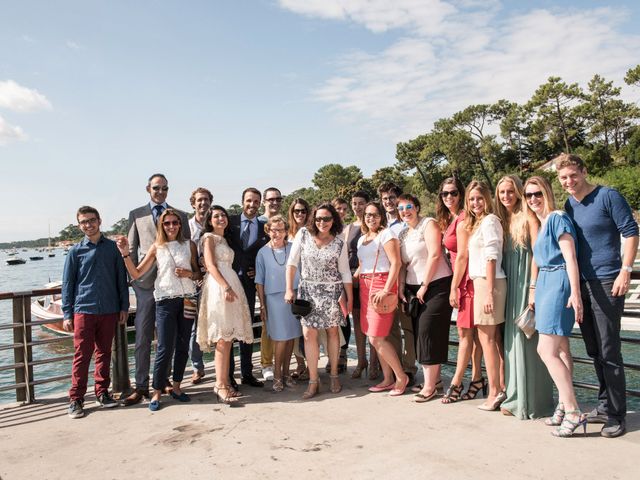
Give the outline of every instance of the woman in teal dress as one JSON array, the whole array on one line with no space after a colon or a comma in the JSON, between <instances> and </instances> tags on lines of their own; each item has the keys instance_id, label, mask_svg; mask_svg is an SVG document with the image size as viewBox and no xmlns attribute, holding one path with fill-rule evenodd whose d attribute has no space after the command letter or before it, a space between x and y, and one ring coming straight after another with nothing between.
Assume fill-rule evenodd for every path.
<instances>
[{"instance_id":1,"label":"woman in teal dress","mask_svg":"<svg viewBox=\"0 0 640 480\"><path fill-rule=\"evenodd\" d=\"M554 407L552 379L537 352L538 337L537 333L529 340L513 322L527 306L530 300L529 296L530 284L535 284L537 270L533 264L531 246L535 241L539 226L529 219L525 211L523 186L518 176L508 175L501 178L496 187L496 200L497 212L503 223L506 234L503 262L503 268L507 277L507 294L504 329L505 385L507 398L501 405L502 414L512 415L520 419L532 419L550 416Z\"/></svg>"}]
</instances>

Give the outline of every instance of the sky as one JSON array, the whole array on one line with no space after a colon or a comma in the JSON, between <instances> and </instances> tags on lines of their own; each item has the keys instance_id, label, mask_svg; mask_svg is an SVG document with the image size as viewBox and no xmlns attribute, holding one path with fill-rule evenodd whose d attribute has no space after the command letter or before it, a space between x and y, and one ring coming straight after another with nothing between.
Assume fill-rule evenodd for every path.
<instances>
[{"instance_id":1,"label":"sky","mask_svg":"<svg viewBox=\"0 0 640 480\"><path fill-rule=\"evenodd\" d=\"M169 204L188 211L190 191L201 185L210 189L219 205L239 203L243 188L277 186L284 194L311 185L312 174L327 163L359 166L365 175L394 164L396 143L429 131L434 121L472 104L501 100L526 101L551 74L584 86L596 72L622 87L625 100L638 102L640 90L623 84L624 73L640 62L640 2L622 1L372 0L137 0L0 1L0 199L5 206L0 218L0 242L46 237L75 222L75 211L83 204L97 207L107 228L149 199L145 189L149 175L162 171L169 179Z\"/></svg>"}]
</instances>

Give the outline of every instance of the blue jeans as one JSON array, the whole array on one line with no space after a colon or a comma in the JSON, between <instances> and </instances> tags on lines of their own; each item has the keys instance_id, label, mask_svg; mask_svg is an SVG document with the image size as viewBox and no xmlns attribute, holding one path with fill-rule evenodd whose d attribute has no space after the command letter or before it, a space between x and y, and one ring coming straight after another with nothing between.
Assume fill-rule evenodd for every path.
<instances>
[{"instance_id":1,"label":"blue jeans","mask_svg":"<svg viewBox=\"0 0 640 480\"><path fill-rule=\"evenodd\" d=\"M153 389L162 390L166 385L166 375L173 353L173 381L182 382L189 354L189 342L193 325L193 320L186 320L183 314L184 298L171 298L156 302L156 323L158 343L153 376Z\"/></svg>"},{"instance_id":2,"label":"blue jeans","mask_svg":"<svg viewBox=\"0 0 640 480\"><path fill-rule=\"evenodd\" d=\"M197 330L198 322L197 316L192 327L190 340L189 344L190 356L193 368L193 370L199 372L204 373L204 366L203 353L197 341Z\"/></svg>"},{"instance_id":3,"label":"blue jeans","mask_svg":"<svg viewBox=\"0 0 640 480\"><path fill-rule=\"evenodd\" d=\"M581 293L584 310L584 317L580 327L588 355L593 359L596 373L600 386L598 395L599 403L597 408L600 413L607 414L609 418L619 421L624 420L626 413L626 382L621 349L620 330L625 296L612 296L611 291L615 279L605 279L603 280L590 280L581 282Z\"/></svg>"}]
</instances>

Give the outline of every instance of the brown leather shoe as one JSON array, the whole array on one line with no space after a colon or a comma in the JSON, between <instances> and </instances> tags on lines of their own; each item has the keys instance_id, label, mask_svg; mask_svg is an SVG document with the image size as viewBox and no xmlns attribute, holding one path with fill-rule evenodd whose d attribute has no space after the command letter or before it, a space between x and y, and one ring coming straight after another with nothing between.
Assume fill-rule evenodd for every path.
<instances>
[{"instance_id":1,"label":"brown leather shoe","mask_svg":"<svg viewBox=\"0 0 640 480\"><path fill-rule=\"evenodd\" d=\"M191 378L191 383L195 385L202 383L205 373L200 371L194 371Z\"/></svg>"},{"instance_id":2,"label":"brown leather shoe","mask_svg":"<svg viewBox=\"0 0 640 480\"><path fill-rule=\"evenodd\" d=\"M149 392L141 390L136 390L123 400L123 406L129 406L134 405L142 401L144 397L149 398Z\"/></svg>"}]
</instances>

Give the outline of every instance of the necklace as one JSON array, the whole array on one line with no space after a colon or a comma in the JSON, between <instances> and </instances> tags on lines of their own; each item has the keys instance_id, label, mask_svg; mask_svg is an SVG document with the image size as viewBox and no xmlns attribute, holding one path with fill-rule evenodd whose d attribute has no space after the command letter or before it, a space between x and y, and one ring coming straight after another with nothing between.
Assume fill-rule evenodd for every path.
<instances>
[{"instance_id":1,"label":"necklace","mask_svg":"<svg viewBox=\"0 0 640 480\"><path fill-rule=\"evenodd\" d=\"M275 249L276 247L271 242L271 249L273 257L275 261L279 266L283 266L286 264L287 256L287 244L285 243L284 247L285 253L283 263L280 263L277 258L275 253Z\"/></svg>"}]
</instances>

